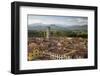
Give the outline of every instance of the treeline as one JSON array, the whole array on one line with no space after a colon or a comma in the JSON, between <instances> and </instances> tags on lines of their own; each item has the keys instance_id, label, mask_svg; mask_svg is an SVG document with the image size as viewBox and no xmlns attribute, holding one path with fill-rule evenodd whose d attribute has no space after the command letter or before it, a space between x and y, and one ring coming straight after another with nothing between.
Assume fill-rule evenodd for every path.
<instances>
[{"instance_id":1,"label":"treeline","mask_svg":"<svg viewBox=\"0 0 100 76\"><path fill-rule=\"evenodd\" d=\"M61 30L63 31L50 31L50 36L53 37L66 37L64 36L69 37L78 37L87 38L88 37L87 32L88 31L65 31ZM46 37L46 32L44 31L28 31L28 37Z\"/></svg>"}]
</instances>

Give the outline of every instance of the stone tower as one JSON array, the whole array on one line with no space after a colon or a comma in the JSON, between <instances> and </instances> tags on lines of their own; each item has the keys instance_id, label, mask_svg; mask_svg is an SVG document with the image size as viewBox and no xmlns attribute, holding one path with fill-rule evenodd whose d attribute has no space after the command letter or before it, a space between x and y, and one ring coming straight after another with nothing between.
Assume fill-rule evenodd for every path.
<instances>
[{"instance_id":1,"label":"stone tower","mask_svg":"<svg viewBox=\"0 0 100 76\"><path fill-rule=\"evenodd\" d=\"M46 30L46 38L49 39L50 35L50 26L48 26Z\"/></svg>"}]
</instances>

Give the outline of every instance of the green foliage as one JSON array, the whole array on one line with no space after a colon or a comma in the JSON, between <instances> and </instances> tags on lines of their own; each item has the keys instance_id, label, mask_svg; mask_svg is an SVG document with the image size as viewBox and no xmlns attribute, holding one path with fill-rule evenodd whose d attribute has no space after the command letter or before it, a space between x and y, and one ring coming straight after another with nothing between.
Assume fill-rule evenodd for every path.
<instances>
[{"instance_id":1,"label":"green foliage","mask_svg":"<svg viewBox=\"0 0 100 76\"><path fill-rule=\"evenodd\" d=\"M80 30L76 31L68 31L70 30L64 31L63 30L57 31L52 31L54 30L50 31L50 36L53 37L51 36L56 37L66 37L64 36L69 37L78 37L87 38L88 37L87 32L88 31L78 31ZM46 32L44 31L28 31L28 37L46 37Z\"/></svg>"},{"instance_id":2,"label":"green foliage","mask_svg":"<svg viewBox=\"0 0 100 76\"><path fill-rule=\"evenodd\" d=\"M28 36L31 37L45 37L45 32L41 31L28 31Z\"/></svg>"}]
</instances>

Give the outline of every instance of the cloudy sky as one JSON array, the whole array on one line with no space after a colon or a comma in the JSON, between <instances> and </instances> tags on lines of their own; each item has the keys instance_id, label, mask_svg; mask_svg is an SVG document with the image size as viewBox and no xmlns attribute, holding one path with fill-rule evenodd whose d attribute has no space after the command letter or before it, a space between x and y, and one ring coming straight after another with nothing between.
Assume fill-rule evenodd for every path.
<instances>
[{"instance_id":1,"label":"cloudy sky","mask_svg":"<svg viewBox=\"0 0 100 76\"><path fill-rule=\"evenodd\" d=\"M28 25L36 23L49 24L59 24L66 25L67 27L67 25L71 26L78 25L87 25L88 23L88 18L86 17L70 16L57 16L43 15L28 15Z\"/></svg>"}]
</instances>

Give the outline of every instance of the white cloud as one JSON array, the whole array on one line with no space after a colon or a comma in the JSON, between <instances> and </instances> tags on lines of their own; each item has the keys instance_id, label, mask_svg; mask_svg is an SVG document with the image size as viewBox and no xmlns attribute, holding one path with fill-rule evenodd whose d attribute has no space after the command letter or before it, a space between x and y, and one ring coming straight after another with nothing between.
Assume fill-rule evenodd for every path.
<instances>
[{"instance_id":1,"label":"white cloud","mask_svg":"<svg viewBox=\"0 0 100 76\"><path fill-rule=\"evenodd\" d=\"M32 19L28 20L28 22L29 26L31 24L38 23L42 23L44 22L38 19Z\"/></svg>"},{"instance_id":2,"label":"white cloud","mask_svg":"<svg viewBox=\"0 0 100 76\"><path fill-rule=\"evenodd\" d=\"M28 22L29 26L31 24L37 23L50 24L59 24L70 25L74 25L72 26L77 25L84 25L88 24L88 18L86 17L79 17L75 16L77 17L67 16L52 16L38 15L29 15L28 18Z\"/></svg>"}]
</instances>

